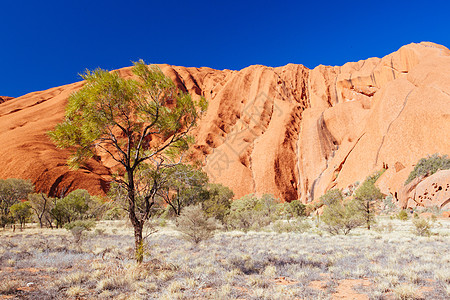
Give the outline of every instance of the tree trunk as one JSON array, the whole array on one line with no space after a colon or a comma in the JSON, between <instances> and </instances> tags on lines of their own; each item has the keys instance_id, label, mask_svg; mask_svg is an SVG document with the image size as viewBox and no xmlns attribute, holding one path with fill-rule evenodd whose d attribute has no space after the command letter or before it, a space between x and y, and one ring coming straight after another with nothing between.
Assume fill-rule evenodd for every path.
<instances>
[{"instance_id":1,"label":"tree trunk","mask_svg":"<svg viewBox=\"0 0 450 300\"><path fill-rule=\"evenodd\" d=\"M139 264L143 262L144 255L143 246L143 230L144 220L140 220L136 214L135 207L136 206L135 199L134 177L134 173L131 169L127 169L128 183L127 187L128 191L129 211L129 217L132 224L134 228L135 246L135 256L136 260Z\"/></svg>"},{"instance_id":2,"label":"tree trunk","mask_svg":"<svg viewBox=\"0 0 450 300\"><path fill-rule=\"evenodd\" d=\"M144 253L143 234L143 230L142 226L138 226L140 225L134 227L135 245L135 257L138 264L142 263L144 258Z\"/></svg>"}]
</instances>

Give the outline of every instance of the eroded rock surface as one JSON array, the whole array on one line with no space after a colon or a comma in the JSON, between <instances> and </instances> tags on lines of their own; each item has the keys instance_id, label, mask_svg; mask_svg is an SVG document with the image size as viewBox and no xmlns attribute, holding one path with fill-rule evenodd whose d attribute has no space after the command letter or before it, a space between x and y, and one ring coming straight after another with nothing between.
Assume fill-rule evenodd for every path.
<instances>
[{"instance_id":1,"label":"eroded rock surface","mask_svg":"<svg viewBox=\"0 0 450 300\"><path fill-rule=\"evenodd\" d=\"M403 208L436 206L443 210L447 210L450 209L450 170L441 170L430 176L425 178L421 177L417 178L401 189L399 195L400 206Z\"/></svg>"},{"instance_id":2,"label":"eroded rock surface","mask_svg":"<svg viewBox=\"0 0 450 300\"><path fill-rule=\"evenodd\" d=\"M251 193L271 193L285 200L300 199L304 202L312 201L334 186L343 188L384 167L388 168L381 180L385 192L398 193L414 164L421 158L433 153L450 154L450 51L445 47L432 43L409 44L382 58L372 58L335 67L319 66L311 70L301 65L291 64L277 68L255 65L239 71L181 67L160 65L161 69L182 89L195 97L204 96L209 102L208 110L195 132L197 157L204 162L204 168L212 180L230 186L238 197ZM40 190L47 192L69 185L73 188L86 188L92 192L100 193L106 190L110 170L115 164L104 156L90 162L84 170L71 171L64 164L69 152L55 149L45 133L62 120L67 97L81 87L82 82L69 85L26 95L9 101L0 105L0 139L5 146L0 149L0 178L19 177L32 179ZM131 76L130 67L118 70L124 76Z\"/></svg>"}]
</instances>

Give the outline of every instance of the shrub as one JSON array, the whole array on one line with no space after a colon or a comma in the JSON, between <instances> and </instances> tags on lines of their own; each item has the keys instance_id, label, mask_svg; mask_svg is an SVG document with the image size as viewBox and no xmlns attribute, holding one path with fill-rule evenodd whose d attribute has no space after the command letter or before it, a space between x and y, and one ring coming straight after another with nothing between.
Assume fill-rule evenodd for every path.
<instances>
[{"instance_id":1,"label":"shrub","mask_svg":"<svg viewBox=\"0 0 450 300\"><path fill-rule=\"evenodd\" d=\"M260 198L259 198L252 194L244 196L240 199L233 201L230 208L230 212L226 219L227 224L234 229L239 229L245 232L251 229L258 229L268 225L279 216L280 208L280 203L278 199L274 198L274 196L269 194L265 194Z\"/></svg>"},{"instance_id":2,"label":"shrub","mask_svg":"<svg viewBox=\"0 0 450 300\"><path fill-rule=\"evenodd\" d=\"M289 212L291 216L295 218L299 217L307 215L306 214L306 205L305 205L298 200L294 200L289 203L288 213Z\"/></svg>"},{"instance_id":3,"label":"shrub","mask_svg":"<svg viewBox=\"0 0 450 300\"><path fill-rule=\"evenodd\" d=\"M208 218L202 209L200 205L191 206L185 207L176 221L176 229L182 233L184 238L192 243L197 244L202 241L210 238L214 236L214 232L217 228L216 224L216 220L213 218Z\"/></svg>"},{"instance_id":4,"label":"shrub","mask_svg":"<svg viewBox=\"0 0 450 300\"><path fill-rule=\"evenodd\" d=\"M225 218L229 213L232 201L234 195L233 191L229 188L220 184L208 184L207 188L208 196L206 200L201 203L204 211L208 217L213 217L223 222Z\"/></svg>"},{"instance_id":5,"label":"shrub","mask_svg":"<svg viewBox=\"0 0 450 300\"><path fill-rule=\"evenodd\" d=\"M63 198L58 198L54 199L54 203L50 213L57 223L57 227L61 227L65 224L78 220L84 219L89 217L88 212L89 208L95 205L88 191L82 189L78 189L73 191Z\"/></svg>"},{"instance_id":6,"label":"shrub","mask_svg":"<svg viewBox=\"0 0 450 300\"><path fill-rule=\"evenodd\" d=\"M435 173L439 170L443 170L450 169L450 160L447 155L440 156L436 153L432 155L425 158L420 159L414 169L409 175L407 179L404 184L406 185L416 178L422 176L429 176Z\"/></svg>"},{"instance_id":7,"label":"shrub","mask_svg":"<svg viewBox=\"0 0 450 300\"><path fill-rule=\"evenodd\" d=\"M414 228L414 233L420 236L430 236L431 234L431 232L432 224L425 219L417 218L413 220Z\"/></svg>"},{"instance_id":8,"label":"shrub","mask_svg":"<svg viewBox=\"0 0 450 300\"><path fill-rule=\"evenodd\" d=\"M26 180L13 178L9 178L4 180L0 178L0 216L1 226L4 227L9 223L11 223L13 220L10 215L10 209L12 205L18 203L22 200L27 199L28 194L33 193L34 187L30 180Z\"/></svg>"},{"instance_id":9,"label":"shrub","mask_svg":"<svg viewBox=\"0 0 450 300\"><path fill-rule=\"evenodd\" d=\"M333 204L337 203L343 200L343 196L342 191L336 188L328 191L323 195L320 198L321 202L326 205L329 206Z\"/></svg>"},{"instance_id":10,"label":"shrub","mask_svg":"<svg viewBox=\"0 0 450 300\"><path fill-rule=\"evenodd\" d=\"M311 224L304 220L298 219L297 220L291 221L278 220L273 223L273 230L278 233L287 232L295 232L302 233L307 231L312 228Z\"/></svg>"},{"instance_id":11,"label":"shrub","mask_svg":"<svg viewBox=\"0 0 450 300\"><path fill-rule=\"evenodd\" d=\"M84 231L89 231L93 228L94 228L96 224L93 220L78 220L70 223L65 224L64 227L66 230L70 231L74 238L74 240L75 244L79 245L81 242L82 237Z\"/></svg>"},{"instance_id":12,"label":"shrub","mask_svg":"<svg viewBox=\"0 0 450 300\"><path fill-rule=\"evenodd\" d=\"M20 202L15 204L11 206L10 210L12 215L15 219L19 221L21 229L25 226L26 220L27 222L32 215L31 203L30 205L29 201L24 201L26 202Z\"/></svg>"},{"instance_id":13,"label":"shrub","mask_svg":"<svg viewBox=\"0 0 450 300\"><path fill-rule=\"evenodd\" d=\"M350 201L352 202L346 203L336 202L328 206L324 209L322 217L322 221L327 225L326 228L329 233L334 234L347 234L353 229L361 225L361 218L358 214L355 207L356 205L354 201Z\"/></svg>"},{"instance_id":14,"label":"shrub","mask_svg":"<svg viewBox=\"0 0 450 300\"><path fill-rule=\"evenodd\" d=\"M404 221L408 220L408 212L407 214L406 210L402 210L398 213L397 218L400 220Z\"/></svg>"}]
</instances>

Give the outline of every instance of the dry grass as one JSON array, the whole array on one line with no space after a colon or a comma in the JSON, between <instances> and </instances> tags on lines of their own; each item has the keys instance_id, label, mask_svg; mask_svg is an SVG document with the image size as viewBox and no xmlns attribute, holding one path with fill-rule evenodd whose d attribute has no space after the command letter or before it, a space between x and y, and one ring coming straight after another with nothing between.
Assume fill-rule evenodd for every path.
<instances>
[{"instance_id":1,"label":"dry grass","mask_svg":"<svg viewBox=\"0 0 450 300\"><path fill-rule=\"evenodd\" d=\"M353 286L354 292L367 295L372 299L447 299L450 291L450 256L447 251L450 240L450 220L439 220L433 227L431 237L416 236L412 231L413 225L411 221L404 222L385 218L380 220L377 230L358 229L347 236L330 236L311 222L312 227L303 233L295 232L278 233L271 230L244 233L239 231L219 232L211 239L195 245L182 239L172 225L163 228L149 237L147 246L149 255L141 265L136 265L133 259L133 240L132 229L123 222L100 222L96 231L91 232L81 245L74 245L70 235L66 230L28 228L22 232L0 231L0 295L29 299L99 299L297 299L328 299L339 290L343 281L348 279L363 280L369 284Z\"/></svg>"}]
</instances>

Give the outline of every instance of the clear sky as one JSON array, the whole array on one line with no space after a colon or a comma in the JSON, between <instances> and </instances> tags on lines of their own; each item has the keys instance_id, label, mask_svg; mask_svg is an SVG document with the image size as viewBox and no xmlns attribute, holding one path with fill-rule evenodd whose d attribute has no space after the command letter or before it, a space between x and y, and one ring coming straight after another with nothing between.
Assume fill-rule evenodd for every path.
<instances>
[{"instance_id":1,"label":"clear sky","mask_svg":"<svg viewBox=\"0 0 450 300\"><path fill-rule=\"evenodd\" d=\"M109 70L127 66L142 57L146 62L198 67L206 66L218 69L241 69L253 64L279 66L291 63L302 64L310 68L320 65L341 65L346 62L386 55L411 42L430 41L450 47L450 1L344 1L322 1L318 0L302 1L213 1L156 1L50 0L0 0L0 95L16 96L81 80L78 74L87 69L103 68Z\"/></svg>"}]
</instances>

